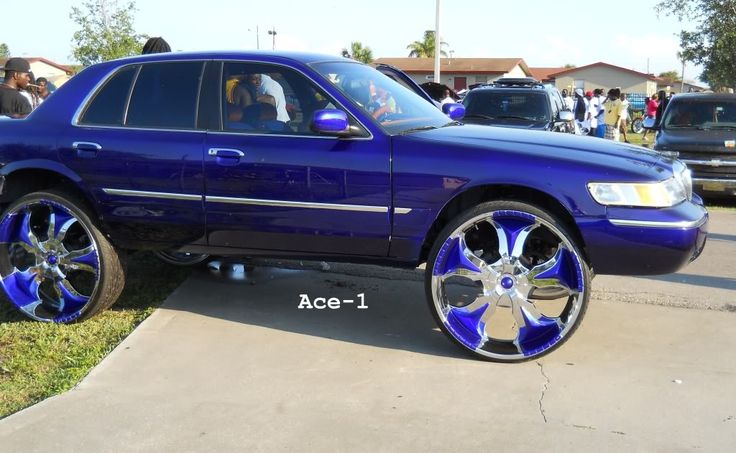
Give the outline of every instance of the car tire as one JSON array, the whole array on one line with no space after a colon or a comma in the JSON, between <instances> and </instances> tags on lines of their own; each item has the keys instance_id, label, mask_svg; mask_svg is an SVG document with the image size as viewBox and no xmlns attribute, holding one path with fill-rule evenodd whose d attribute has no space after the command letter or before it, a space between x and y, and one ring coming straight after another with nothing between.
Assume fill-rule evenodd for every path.
<instances>
[{"instance_id":1,"label":"car tire","mask_svg":"<svg viewBox=\"0 0 736 453\"><path fill-rule=\"evenodd\" d=\"M631 131L638 134L642 133L644 130L643 123L643 119L641 118L635 118L631 123Z\"/></svg>"},{"instance_id":2,"label":"car tire","mask_svg":"<svg viewBox=\"0 0 736 453\"><path fill-rule=\"evenodd\" d=\"M211 257L209 254L202 254L168 251L153 251L154 255L160 260L168 264L178 266L193 266L202 263Z\"/></svg>"},{"instance_id":3,"label":"car tire","mask_svg":"<svg viewBox=\"0 0 736 453\"><path fill-rule=\"evenodd\" d=\"M577 329L586 311L590 294L590 272L579 245L567 226L549 212L526 203L515 201L493 201L480 204L464 212L446 226L439 235L430 252L425 273L425 289L428 303L438 326L452 341L477 358L500 362L520 362L545 355L563 344Z\"/></svg>"},{"instance_id":4,"label":"car tire","mask_svg":"<svg viewBox=\"0 0 736 453\"><path fill-rule=\"evenodd\" d=\"M116 302L122 291L125 283L124 267L119 254L93 221L89 211L84 202L67 193L55 191L42 191L25 195L9 205L0 218L0 283L9 299L23 314L38 321L68 323L87 319L101 312Z\"/></svg>"}]
</instances>

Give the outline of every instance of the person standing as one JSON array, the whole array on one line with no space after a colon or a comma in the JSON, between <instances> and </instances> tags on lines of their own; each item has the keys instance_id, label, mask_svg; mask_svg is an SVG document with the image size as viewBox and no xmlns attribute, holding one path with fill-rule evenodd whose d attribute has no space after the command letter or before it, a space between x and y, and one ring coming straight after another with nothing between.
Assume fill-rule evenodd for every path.
<instances>
[{"instance_id":1,"label":"person standing","mask_svg":"<svg viewBox=\"0 0 736 453\"><path fill-rule=\"evenodd\" d=\"M574 100L568 94L568 93L567 89L563 89L561 93L563 100L566 111L567 110L572 112L574 108Z\"/></svg>"},{"instance_id":2,"label":"person standing","mask_svg":"<svg viewBox=\"0 0 736 453\"><path fill-rule=\"evenodd\" d=\"M608 97L606 101L603 105L604 110L603 119L605 127L604 138L609 140L618 141L620 140L620 132L623 110L620 98L620 90L616 89L610 89L608 92Z\"/></svg>"},{"instance_id":3,"label":"person standing","mask_svg":"<svg viewBox=\"0 0 736 453\"><path fill-rule=\"evenodd\" d=\"M656 114L658 107L658 101L657 103L658 97L655 93L646 103L646 117L654 119L656 118ZM650 130L651 129L644 129L644 132L642 136L642 141L647 141L647 136Z\"/></svg>"},{"instance_id":4,"label":"person standing","mask_svg":"<svg viewBox=\"0 0 736 453\"><path fill-rule=\"evenodd\" d=\"M583 133L587 134L587 129L585 124L587 107L587 101L584 96L582 89L579 88L574 91L575 97L574 111L575 120L577 123L579 128L584 131Z\"/></svg>"},{"instance_id":5,"label":"person standing","mask_svg":"<svg viewBox=\"0 0 736 453\"><path fill-rule=\"evenodd\" d=\"M586 115L586 121L589 125L589 135L594 136L598 135L596 133L598 124L597 117L599 110L598 101L598 97L592 91L587 91L584 97L588 100L587 105L588 107Z\"/></svg>"},{"instance_id":6,"label":"person standing","mask_svg":"<svg viewBox=\"0 0 736 453\"><path fill-rule=\"evenodd\" d=\"M659 127L665 110L667 106L668 102L667 94L664 90L660 90L657 95L659 101L656 112L655 119L655 128Z\"/></svg>"},{"instance_id":7,"label":"person standing","mask_svg":"<svg viewBox=\"0 0 736 453\"><path fill-rule=\"evenodd\" d=\"M630 104L625 93L621 93L620 98L622 111L621 114L620 131L623 136L625 143L629 143L627 136L627 131L626 131L628 124L629 114L628 112Z\"/></svg>"},{"instance_id":8,"label":"person standing","mask_svg":"<svg viewBox=\"0 0 736 453\"><path fill-rule=\"evenodd\" d=\"M4 82L0 86L0 115L5 115L14 118L23 118L32 112L32 107L29 101L21 94L20 90L25 90L30 83L30 64L25 59L16 57L7 60L3 69L5 72Z\"/></svg>"}]
</instances>

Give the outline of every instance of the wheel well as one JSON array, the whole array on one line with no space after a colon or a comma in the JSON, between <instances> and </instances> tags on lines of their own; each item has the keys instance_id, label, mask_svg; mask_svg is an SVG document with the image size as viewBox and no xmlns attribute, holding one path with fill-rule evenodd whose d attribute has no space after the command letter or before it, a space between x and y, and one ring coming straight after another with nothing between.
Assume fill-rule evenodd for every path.
<instances>
[{"instance_id":1,"label":"wheel well","mask_svg":"<svg viewBox=\"0 0 736 453\"><path fill-rule=\"evenodd\" d=\"M423 243L419 262L426 262L429 252L437 237L444 227L455 217L466 210L483 202L498 200L520 201L531 204L547 211L566 225L573 237L580 247L586 261L591 264L585 252L585 243L571 214L560 202L553 197L541 191L527 187L510 185L487 185L472 188L458 195L449 202L441 212L430 228Z\"/></svg>"},{"instance_id":2,"label":"wheel well","mask_svg":"<svg viewBox=\"0 0 736 453\"><path fill-rule=\"evenodd\" d=\"M82 191L74 181L67 177L53 171L37 169L25 169L18 170L6 176L3 192L0 196L0 207L4 210L6 206L15 200L26 194L42 190L57 189L74 196L90 205L87 195Z\"/></svg>"}]
</instances>

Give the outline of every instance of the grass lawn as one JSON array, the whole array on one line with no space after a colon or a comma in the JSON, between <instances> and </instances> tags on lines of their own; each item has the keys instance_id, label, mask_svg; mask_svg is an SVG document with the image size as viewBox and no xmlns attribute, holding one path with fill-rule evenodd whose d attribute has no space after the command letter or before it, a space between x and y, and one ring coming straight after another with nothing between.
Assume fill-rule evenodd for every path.
<instances>
[{"instance_id":1,"label":"grass lawn","mask_svg":"<svg viewBox=\"0 0 736 453\"><path fill-rule=\"evenodd\" d=\"M166 265L147 253L136 253L129 257L126 287L120 299L112 308L93 318L82 323L70 325L59 325L30 321L15 310L4 296L0 297L0 419L49 397L71 389L161 303L189 275L189 270Z\"/></svg>"}]
</instances>

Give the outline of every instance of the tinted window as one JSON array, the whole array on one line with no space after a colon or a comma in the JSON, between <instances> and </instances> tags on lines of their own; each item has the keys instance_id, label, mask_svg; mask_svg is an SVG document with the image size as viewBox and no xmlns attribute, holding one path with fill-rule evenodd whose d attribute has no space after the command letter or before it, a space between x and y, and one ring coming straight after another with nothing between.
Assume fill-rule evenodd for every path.
<instances>
[{"instance_id":1,"label":"tinted window","mask_svg":"<svg viewBox=\"0 0 736 453\"><path fill-rule=\"evenodd\" d=\"M549 119L549 111L550 107L546 93L540 91L532 92L499 89L495 90L484 89L470 91L463 102L466 108L466 118L476 115L494 119L514 118L533 121L545 121Z\"/></svg>"},{"instance_id":2,"label":"tinted window","mask_svg":"<svg viewBox=\"0 0 736 453\"><path fill-rule=\"evenodd\" d=\"M726 129L731 130L736 129L736 99L729 100L723 99L709 99L682 99L681 101L673 100L667 108L663 124L665 128L672 129L678 128L683 129L699 129L703 130L718 129Z\"/></svg>"},{"instance_id":3,"label":"tinted window","mask_svg":"<svg viewBox=\"0 0 736 453\"><path fill-rule=\"evenodd\" d=\"M97 125L122 125L125 106L130 89L131 84L138 66L132 66L122 70L109 79L95 96L85 111L80 120L80 124Z\"/></svg>"},{"instance_id":4,"label":"tinted window","mask_svg":"<svg viewBox=\"0 0 736 453\"><path fill-rule=\"evenodd\" d=\"M168 62L143 65L135 83L128 111L126 125L141 127L172 128L195 128L198 94L203 65L203 62Z\"/></svg>"}]
</instances>

